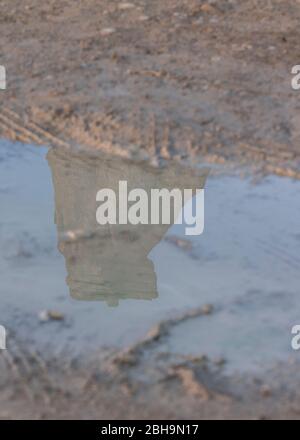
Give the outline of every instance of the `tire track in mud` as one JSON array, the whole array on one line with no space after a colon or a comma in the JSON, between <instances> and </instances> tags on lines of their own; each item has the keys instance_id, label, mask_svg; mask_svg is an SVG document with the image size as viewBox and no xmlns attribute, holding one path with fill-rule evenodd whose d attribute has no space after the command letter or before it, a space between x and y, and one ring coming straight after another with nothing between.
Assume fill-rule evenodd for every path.
<instances>
[{"instance_id":1,"label":"tire track in mud","mask_svg":"<svg viewBox=\"0 0 300 440\"><path fill-rule=\"evenodd\" d=\"M0 109L0 129L5 130L3 131L14 132L16 140L26 143L32 143L40 145L48 145L66 148L70 148L70 144L62 140L56 136L50 133L33 122L31 121L25 122L19 115L19 114L12 110L3 106Z\"/></svg>"},{"instance_id":2,"label":"tire track in mud","mask_svg":"<svg viewBox=\"0 0 300 440\"><path fill-rule=\"evenodd\" d=\"M202 317L211 315L215 310L213 306L209 304L187 311L184 313L159 322L153 326L143 338L118 353L109 360L117 367L128 365L136 365L146 350L151 350L156 344L161 342L162 339L169 337L171 330L178 325L186 321Z\"/></svg>"},{"instance_id":3,"label":"tire track in mud","mask_svg":"<svg viewBox=\"0 0 300 440\"><path fill-rule=\"evenodd\" d=\"M298 256L289 251L288 247L285 247L277 243L266 242L268 241L261 239L257 241L259 246L266 254L267 255L271 255L277 260L279 259L289 267L293 268L294 269L299 270L300 266L300 260Z\"/></svg>"},{"instance_id":4,"label":"tire track in mud","mask_svg":"<svg viewBox=\"0 0 300 440\"><path fill-rule=\"evenodd\" d=\"M55 409L55 394L62 392L61 388L56 384L50 376L48 367L43 358L36 352L34 350L24 351L19 343L13 335L11 335L9 345L6 350L0 352L3 363L2 367L6 368L9 375L12 379L14 388L19 387L25 398L30 404L37 404L39 407L44 404L51 412L51 408Z\"/></svg>"},{"instance_id":5,"label":"tire track in mud","mask_svg":"<svg viewBox=\"0 0 300 440\"><path fill-rule=\"evenodd\" d=\"M54 147L71 148L71 143L67 142L40 126L36 123L28 119L28 116L20 117L21 110L18 112L6 107L3 104L0 108L0 129L8 138L25 143L49 146ZM295 159L297 151L288 152L282 151L275 154L266 153L265 151L253 146L242 143L240 146L241 151L259 155L266 162L257 170L258 174L267 175L275 175L300 180L300 171L287 165L278 165L274 164L274 160L279 156L284 155L285 159ZM205 162L223 165L229 167L233 164L229 158L222 154L214 152L205 154ZM150 148L152 158L162 157L168 160L172 157L161 153L167 148L165 147L157 148L155 140L155 134L152 133L150 145L148 145L148 149ZM191 157L194 157L196 153L193 149L189 148L188 152ZM123 155L124 151L116 149L113 154ZM155 133L156 131L154 122L154 128L151 126Z\"/></svg>"},{"instance_id":6,"label":"tire track in mud","mask_svg":"<svg viewBox=\"0 0 300 440\"><path fill-rule=\"evenodd\" d=\"M127 370L127 379L130 385L130 371L140 367L144 368L144 362L149 365L150 362L149 357L145 357L146 352L150 353L161 341L169 337L173 328L187 321L211 315L215 310L212 305L207 304L201 307L193 309L186 312L175 317L164 320L153 326L145 336L145 337L125 349L120 351L109 358L106 367L109 374L114 373L123 373ZM184 393L195 397L202 401L216 400L228 403L233 401L233 395L226 390L218 389L218 386L207 383L207 378L204 378L203 371L209 371L209 359L204 356L187 356L176 360L175 362L170 359L166 363L165 367L160 369L161 378L157 380L162 384L174 379L180 382Z\"/></svg>"}]
</instances>

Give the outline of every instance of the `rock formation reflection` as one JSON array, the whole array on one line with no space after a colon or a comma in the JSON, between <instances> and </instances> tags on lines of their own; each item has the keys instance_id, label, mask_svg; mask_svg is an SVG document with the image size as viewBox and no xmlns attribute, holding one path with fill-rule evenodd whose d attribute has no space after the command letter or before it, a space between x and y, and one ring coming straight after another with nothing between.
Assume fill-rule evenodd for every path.
<instances>
[{"instance_id":1,"label":"rock formation reflection","mask_svg":"<svg viewBox=\"0 0 300 440\"><path fill-rule=\"evenodd\" d=\"M65 258L67 273L67 282L72 297L81 300L104 300L110 305L117 305L120 299L128 298L150 300L157 297L156 277L153 263L147 256L153 248L163 237L170 225L141 225L121 224L100 226L96 220L96 212L98 205L96 194L101 188L110 188L118 192L119 180L127 180L129 189L142 188L149 192L152 188L183 189L188 188L195 189L204 187L206 171L198 172L182 168L175 164L161 169L120 158L114 158L98 153L76 152L54 149L48 152L47 160L51 169L55 194L55 221L58 233L58 248Z\"/></svg>"}]
</instances>

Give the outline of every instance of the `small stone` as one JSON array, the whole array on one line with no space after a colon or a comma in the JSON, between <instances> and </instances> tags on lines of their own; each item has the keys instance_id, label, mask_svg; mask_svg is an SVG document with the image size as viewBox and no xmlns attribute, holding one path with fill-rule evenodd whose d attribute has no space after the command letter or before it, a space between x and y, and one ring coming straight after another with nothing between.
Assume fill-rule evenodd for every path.
<instances>
[{"instance_id":1,"label":"small stone","mask_svg":"<svg viewBox=\"0 0 300 440\"><path fill-rule=\"evenodd\" d=\"M213 305L209 304L207 304L203 306L202 309L202 313L206 315L208 315L212 314L213 310L214 310Z\"/></svg>"},{"instance_id":2,"label":"small stone","mask_svg":"<svg viewBox=\"0 0 300 440\"><path fill-rule=\"evenodd\" d=\"M132 3L127 2L125 3L120 3L118 6L119 9L122 10L126 10L130 9L135 8L135 5Z\"/></svg>"},{"instance_id":3,"label":"small stone","mask_svg":"<svg viewBox=\"0 0 300 440\"><path fill-rule=\"evenodd\" d=\"M271 396L272 392L271 388L267 385L263 385L261 388L260 392L261 392L262 397L263 397L267 398Z\"/></svg>"},{"instance_id":4,"label":"small stone","mask_svg":"<svg viewBox=\"0 0 300 440\"><path fill-rule=\"evenodd\" d=\"M167 236L165 240L170 243L176 245L177 247L182 249L186 251L190 251L192 249L192 245L191 241L175 236Z\"/></svg>"},{"instance_id":5,"label":"small stone","mask_svg":"<svg viewBox=\"0 0 300 440\"><path fill-rule=\"evenodd\" d=\"M207 13L214 13L216 12L216 8L208 3L206 3L201 6L201 11Z\"/></svg>"},{"instance_id":6,"label":"small stone","mask_svg":"<svg viewBox=\"0 0 300 440\"><path fill-rule=\"evenodd\" d=\"M220 357L214 360L215 365L219 367L223 367L226 363L226 360L222 357Z\"/></svg>"},{"instance_id":7,"label":"small stone","mask_svg":"<svg viewBox=\"0 0 300 440\"><path fill-rule=\"evenodd\" d=\"M116 29L112 28L105 28L101 30L100 33L103 36L108 36L114 33L115 31L116 33Z\"/></svg>"},{"instance_id":8,"label":"small stone","mask_svg":"<svg viewBox=\"0 0 300 440\"><path fill-rule=\"evenodd\" d=\"M52 320L55 321L60 321L64 320L64 316L61 312L48 310L43 310L38 314L40 322L47 322Z\"/></svg>"}]
</instances>

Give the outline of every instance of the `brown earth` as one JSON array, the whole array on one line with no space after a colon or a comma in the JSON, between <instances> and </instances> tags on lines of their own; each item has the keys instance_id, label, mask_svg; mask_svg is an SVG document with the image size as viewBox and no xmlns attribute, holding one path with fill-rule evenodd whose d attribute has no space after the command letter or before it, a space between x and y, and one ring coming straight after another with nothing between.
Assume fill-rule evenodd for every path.
<instances>
[{"instance_id":1,"label":"brown earth","mask_svg":"<svg viewBox=\"0 0 300 440\"><path fill-rule=\"evenodd\" d=\"M299 177L299 162L298 95L291 87L291 67L299 62L296 53L299 33L300 6L292 1L275 0L271 2L263 0L228 1L172 0L146 2L139 0L128 3L106 0L96 1L50 0L46 2L9 0L1 3L1 18L0 63L6 66L8 78L7 90L1 94L0 132L2 136L28 141L54 142L49 133L70 144L103 149L124 155L158 158L174 157L191 161L202 161L251 165L263 172ZM21 120L7 113L6 109L16 111ZM41 134L37 125L47 131Z\"/></svg>"}]
</instances>

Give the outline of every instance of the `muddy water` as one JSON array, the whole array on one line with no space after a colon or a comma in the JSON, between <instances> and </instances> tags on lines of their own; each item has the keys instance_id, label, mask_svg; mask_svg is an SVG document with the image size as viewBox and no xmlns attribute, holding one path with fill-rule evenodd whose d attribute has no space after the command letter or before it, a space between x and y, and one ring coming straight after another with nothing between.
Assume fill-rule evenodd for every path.
<instances>
[{"instance_id":1,"label":"muddy water","mask_svg":"<svg viewBox=\"0 0 300 440\"><path fill-rule=\"evenodd\" d=\"M300 239L299 182L274 177L266 179L258 185L233 177L209 177L206 184L205 205L205 231L203 235L191 238L184 236L184 226L129 229L103 230L95 235L95 194L88 189L108 181L113 185L120 177L120 169L113 161L95 166L94 161L79 155L72 157L44 149L1 141L0 146L0 296L0 322L23 340L43 350L50 349L58 354L67 352L78 353L104 346L121 347L138 340L156 323L205 304L213 304L214 310L211 315L187 320L173 327L169 336L157 350L185 354L206 355L213 359L225 358L227 371L257 371L297 357L290 347L292 326L300 322L299 274L300 264ZM131 179L132 186L141 175L150 187L159 179L171 186L175 178L179 187L182 181L175 175L154 176L145 169L138 170L135 165L121 165L121 177ZM46 309L59 312L64 319L43 321ZM191 176L188 184L196 185Z\"/></svg>"}]
</instances>

